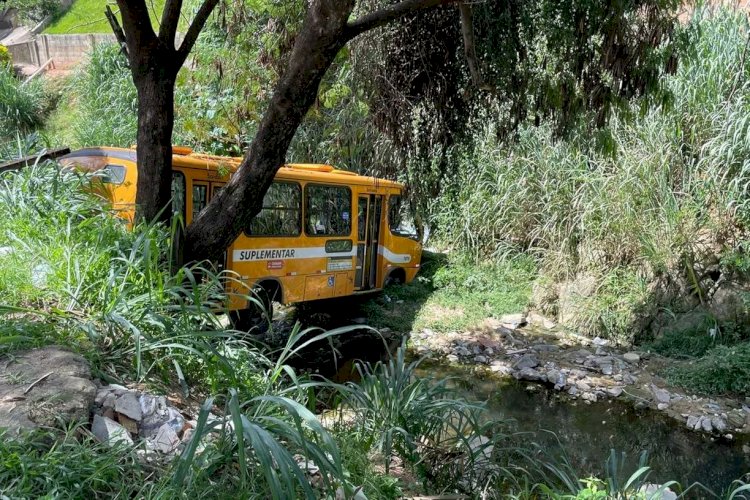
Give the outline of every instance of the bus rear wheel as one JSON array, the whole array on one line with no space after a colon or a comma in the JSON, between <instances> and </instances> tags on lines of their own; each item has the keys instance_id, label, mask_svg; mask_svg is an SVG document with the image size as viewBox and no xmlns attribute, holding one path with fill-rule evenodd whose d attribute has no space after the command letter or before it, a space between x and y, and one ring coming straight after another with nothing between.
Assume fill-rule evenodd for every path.
<instances>
[{"instance_id":1,"label":"bus rear wheel","mask_svg":"<svg viewBox=\"0 0 750 500\"><path fill-rule=\"evenodd\" d=\"M264 333L269 329L273 316L273 303L270 295L263 287L259 287L253 291L253 300L249 300L246 308L229 312L234 329L249 333L256 333L260 334Z\"/></svg>"}]
</instances>

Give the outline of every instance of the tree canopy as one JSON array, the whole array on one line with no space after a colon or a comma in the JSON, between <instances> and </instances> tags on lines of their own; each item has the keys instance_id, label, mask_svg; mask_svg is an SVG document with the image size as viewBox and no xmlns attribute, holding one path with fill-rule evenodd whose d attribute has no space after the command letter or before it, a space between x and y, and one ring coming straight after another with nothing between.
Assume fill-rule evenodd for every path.
<instances>
[{"instance_id":1,"label":"tree canopy","mask_svg":"<svg viewBox=\"0 0 750 500\"><path fill-rule=\"evenodd\" d=\"M473 120L497 119L499 136L511 138L521 124L551 122L560 136L577 129L604 127L613 109L626 109L633 98L666 99L659 84L659 75L674 70L682 41L676 35L678 0L595 1L591 0L525 2L514 0L491 0L469 4L447 0L407 0L385 4L376 0L336 2L321 0L280 4L266 0L249 5L239 0L222 4L207 30L220 44L241 46L261 28L263 49L254 58L214 59L218 77L239 70L230 66L266 67L273 75L264 77L269 91L252 95L252 85L236 90L258 104L253 112L239 117L258 124L244 129L253 134L236 142L245 153L245 160L229 185L187 230L187 250L191 259L219 255L257 210L276 170L282 165L301 124L308 122L311 113L337 99L336 90L354 95L345 102L362 104L353 114L365 117L366 127L357 131L386 137L374 140L370 151L358 151L358 160L381 164L381 173L392 175L404 167L408 157L423 162L412 176L427 174L426 192L437 190L449 168L442 153L465 138L461 134ZM162 89L163 76L147 55L168 49L179 55L168 66L183 60L217 2L203 2L180 50L171 48L181 1L166 3L159 35L151 36L144 2L120 2L126 42L140 99L159 94L147 107L153 114L163 100L173 110L171 98L165 97L175 80ZM168 198L166 177L155 172L166 172L171 134L165 124L139 123L139 131L149 128L149 134L139 134L139 167L148 184L161 186L158 196L152 195L144 214L153 216ZM162 156L160 165L144 166L154 157L144 147ZM347 138L349 154L356 148L357 137ZM155 142L154 129L164 130ZM144 92L149 85L160 92Z\"/></svg>"}]
</instances>

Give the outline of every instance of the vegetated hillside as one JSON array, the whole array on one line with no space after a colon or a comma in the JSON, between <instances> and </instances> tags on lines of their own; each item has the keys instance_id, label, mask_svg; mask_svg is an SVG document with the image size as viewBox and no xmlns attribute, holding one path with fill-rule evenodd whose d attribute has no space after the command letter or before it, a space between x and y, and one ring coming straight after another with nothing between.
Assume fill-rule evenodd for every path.
<instances>
[{"instance_id":1,"label":"vegetated hillside","mask_svg":"<svg viewBox=\"0 0 750 500\"><path fill-rule=\"evenodd\" d=\"M107 3L96 0L74 0L73 4L66 10L59 13L50 25L45 29L43 33L52 34L102 33L113 33L104 13ZM164 4L164 0L156 0L147 2L154 26L158 28L158 23ZM116 6L112 5L113 9L117 11Z\"/></svg>"},{"instance_id":2,"label":"vegetated hillside","mask_svg":"<svg viewBox=\"0 0 750 500\"><path fill-rule=\"evenodd\" d=\"M492 119L476 128L473 141L452 152L459 171L450 183L457 188L443 195L434 207L438 239L479 259L498 259L507 254L529 253L538 258L540 273L535 283L531 306L582 332L626 342L671 330L707 330L714 327L717 336L739 324L743 327L748 317L745 300L750 290L747 224L750 145L749 135L750 74L746 59L747 20L744 14L724 11L702 21L692 34L691 51L684 56L675 75L665 78L671 98L656 106L616 114L608 127L595 134L577 134L567 140L555 140L547 127L522 127L517 144L499 144Z\"/></svg>"},{"instance_id":3,"label":"vegetated hillside","mask_svg":"<svg viewBox=\"0 0 750 500\"><path fill-rule=\"evenodd\" d=\"M432 242L455 251L452 290L475 289L477 272L461 272L469 261L485 265L522 261L525 269L538 269L531 306L582 332L627 342L676 329L737 332L747 313L744 302L748 264L746 236L746 114L749 91L746 51L747 23L741 11L698 12L686 31L692 37L675 73L662 79L667 93L612 112L609 126L594 132L585 124L562 135L555 124L536 126L528 120L521 124L516 136L507 133L508 110L501 106L466 106L463 132L444 143L429 110L452 102L418 103L406 118L410 146L402 146L378 131L379 122L353 57L360 48L342 54L321 86L319 103L310 111L289 152L288 159L326 161L343 167L378 173L389 171L410 182L419 221L432 230ZM254 126L279 75L301 16L301 9L268 6L260 13L233 4L224 19L213 19L195 50L193 70L181 72L176 93L175 142L222 154L240 154L254 133ZM129 145L135 141L135 93L127 67L115 48L102 48L69 84L46 129L51 143L75 146L98 144ZM485 314L494 315L493 307L481 307ZM450 309L447 298L439 307ZM524 303L516 297L506 303ZM527 266L531 256L537 265Z\"/></svg>"},{"instance_id":4,"label":"vegetated hillside","mask_svg":"<svg viewBox=\"0 0 750 500\"><path fill-rule=\"evenodd\" d=\"M358 383L333 384L287 365L309 341L327 342L352 332L291 329L288 344L275 352L222 325L215 311L223 306L226 280L234 279L230 273L216 273L197 264L171 271L167 264L171 235L165 227L140 224L130 230L90 189L90 178L47 163L19 171L0 173L0 349L1 377L29 391L45 377L29 382L18 369L19 350L57 344L84 355L98 378L161 393L206 398L178 456L147 455L147 445L94 441L86 421L40 429L19 438L0 428L0 495L17 497L68 496L155 498L358 498L389 499L454 492L468 496L483 490L485 498L566 498L641 498L651 482L645 452L633 469L612 450L600 478L582 475L546 444L520 443L508 424L487 413L485 404L463 401L453 380L429 380L416 371L419 361L408 362L403 347L387 364L357 364ZM734 498L747 488L742 480L730 485L723 498ZM694 484L683 490L674 481L667 484L674 491L707 491ZM312 412L323 408L336 410L321 416ZM8 408L15 396L2 403Z\"/></svg>"}]
</instances>

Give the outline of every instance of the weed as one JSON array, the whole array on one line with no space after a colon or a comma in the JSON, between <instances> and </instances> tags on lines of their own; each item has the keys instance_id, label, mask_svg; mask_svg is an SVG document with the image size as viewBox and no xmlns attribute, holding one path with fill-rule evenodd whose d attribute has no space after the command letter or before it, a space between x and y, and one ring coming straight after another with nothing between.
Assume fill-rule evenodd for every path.
<instances>
[{"instance_id":1,"label":"weed","mask_svg":"<svg viewBox=\"0 0 750 500\"><path fill-rule=\"evenodd\" d=\"M80 496L96 497L120 495L137 496L149 474L140 467L134 453L119 447L111 449L104 445L97 444L88 438L79 441L76 434L83 429L75 427L66 430L61 437L50 431L40 431L21 440L13 439L0 429L0 495L25 498L67 496L73 492Z\"/></svg>"},{"instance_id":2,"label":"weed","mask_svg":"<svg viewBox=\"0 0 750 500\"><path fill-rule=\"evenodd\" d=\"M365 305L365 310L373 326L384 326L400 332L406 332L428 328L443 332L470 328L488 317L499 317L505 314L523 311L528 303L535 270L534 259L524 255L509 257L499 262L478 264L463 255L452 255L448 259L425 251L423 267L416 279L410 284L394 286L386 289L383 296Z\"/></svg>"},{"instance_id":3,"label":"weed","mask_svg":"<svg viewBox=\"0 0 750 500\"><path fill-rule=\"evenodd\" d=\"M743 342L732 346L718 345L706 351L705 356L668 369L665 376L669 382L695 391L710 394L727 394L743 396L750 394L750 342Z\"/></svg>"},{"instance_id":4,"label":"weed","mask_svg":"<svg viewBox=\"0 0 750 500\"><path fill-rule=\"evenodd\" d=\"M25 86L13 73L12 65L0 64L0 137L14 137L18 134L24 135L31 132L42 125L47 111L46 96L41 82L34 80Z\"/></svg>"},{"instance_id":5,"label":"weed","mask_svg":"<svg viewBox=\"0 0 750 500\"><path fill-rule=\"evenodd\" d=\"M487 472L478 464L484 460L488 462L494 440L477 436L490 430L481 420L484 409L483 405L470 403L459 398L446 386L447 380L435 381L417 377L415 373L420 361L406 362L405 347L401 346L393 358L386 363L356 365L360 382L336 386L342 396L344 406L356 414L354 430L368 450L376 450L383 459L385 472L389 472L391 457L396 454L417 469L434 483L446 485L474 485L483 480Z\"/></svg>"},{"instance_id":6,"label":"weed","mask_svg":"<svg viewBox=\"0 0 750 500\"><path fill-rule=\"evenodd\" d=\"M79 67L74 74L63 86L62 93L66 96L52 115L47 126L48 132L56 143L70 147L86 147L98 145L129 147L135 143L137 115L137 93L125 58L115 44L98 45L92 52L89 63ZM75 2L75 6L82 2Z\"/></svg>"}]
</instances>

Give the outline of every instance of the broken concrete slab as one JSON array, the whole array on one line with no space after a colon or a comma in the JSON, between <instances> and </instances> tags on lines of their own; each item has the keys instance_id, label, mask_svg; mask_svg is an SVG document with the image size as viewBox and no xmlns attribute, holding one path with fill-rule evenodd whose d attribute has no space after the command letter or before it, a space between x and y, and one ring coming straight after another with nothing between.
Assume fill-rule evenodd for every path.
<instances>
[{"instance_id":1,"label":"broken concrete slab","mask_svg":"<svg viewBox=\"0 0 750 500\"><path fill-rule=\"evenodd\" d=\"M109 418L97 415L94 415L92 426L92 432L99 441L107 444L113 446L119 443L124 443L131 446L133 442L127 430L120 424Z\"/></svg>"},{"instance_id":2,"label":"broken concrete slab","mask_svg":"<svg viewBox=\"0 0 750 500\"><path fill-rule=\"evenodd\" d=\"M137 422L142 421L142 414L141 405L136 394L132 392L126 392L117 398L114 408L116 412L121 414Z\"/></svg>"},{"instance_id":3,"label":"broken concrete slab","mask_svg":"<svg viewBox=\"0 0 750 500\"><path fill-rule=\"evenodd\" d=\"M180 444L180 440L177 434L171 426L167 422L160 427L158 432L152 441L157 450L163 453L170 453Z\"/></svg>"}]
</instances>

